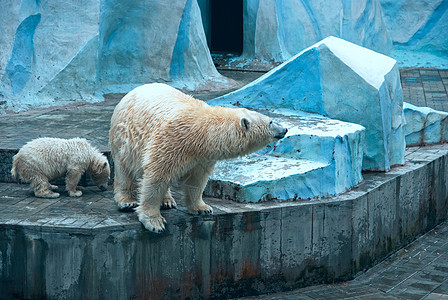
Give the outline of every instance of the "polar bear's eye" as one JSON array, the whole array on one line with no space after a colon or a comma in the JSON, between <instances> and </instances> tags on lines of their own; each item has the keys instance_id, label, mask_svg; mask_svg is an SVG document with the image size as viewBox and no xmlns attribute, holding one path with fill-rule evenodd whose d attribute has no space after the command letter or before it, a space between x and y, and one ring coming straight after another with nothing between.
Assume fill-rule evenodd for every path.
<instances>
[{"instance_id":1,"label":"polar bear's eye","mask_svg":"<svg viewBox=\"0 0 448 300\"><path fill-rule=\"evenodd\" d=\"M269 124L270 125L274 124L273 123L272 119Z\"/></svg>"}]
</instances>

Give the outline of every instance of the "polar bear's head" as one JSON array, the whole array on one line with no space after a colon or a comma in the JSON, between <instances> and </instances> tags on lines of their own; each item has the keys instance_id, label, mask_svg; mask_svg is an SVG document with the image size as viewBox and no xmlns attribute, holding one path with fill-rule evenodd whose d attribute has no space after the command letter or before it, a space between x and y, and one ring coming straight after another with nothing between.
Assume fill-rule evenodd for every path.
<instances>
[{"instance_id":1,"label":"polar bear's head","mask_svg":"<svg viewBox=\"0 0 448 300\"><path fill-rule=\"evenodd\" d=\"M252 132L252 134L256 134L257 130L259 134L266 135L271 137L275 140L281 139L285 136L287 132L287 128L285 128L280 124L274 121L269 117L257 112L242 108L241 111L240 124L243 129L248 132Z\"/></svg>"},{"instance_id":2,"label":"polar bear's head","mask_svg":"<svg viewBox=\"0 0 448 300\"><path fill-rule=\"evenodd\" d=\"M190 148L189 153L194 153L199 156L208 158L214 160L219 160L233 158L251 153L261 149L265 147L269 144L285 137L287 130L280 124L269 117L260 113L243 108L231 108L214 106L216 107L207 107L199 114L200 118L191 118L188 122L193 125L188 131L188 139L183 138L183 143L188 144ZM180 129L188 127L184 125L180 126L179 122L176 123L177 137Z\"/></svg>"},{"instance_id":3,"label":"polar bear's head","mask_svg":"<svg viewBox=\"0 0 448 300\"><path fill-rule=\"evenodd\" d=\"M107 190L107 187L108 181L110 177L110 167L107 158L103 155L99 153L98 153L94 157L92 164L90 168L89 173L95 185L103 191Z\"/></svg>"},{"instance_id":4,"label":"polar bear's head","mask_svg":"<svg viewBox=\"0 0 448 300\"><path fill-rule=\"evenodd\" d=\"M260 113L242 108L239 108L239 117L240 129L245 140L246 140L244 144L246 144L244 152L245 154L257 151L263 148L269 144L285 137L288 130L279 123L274 121L269 117Z\"/></svg>"}]
</instances>

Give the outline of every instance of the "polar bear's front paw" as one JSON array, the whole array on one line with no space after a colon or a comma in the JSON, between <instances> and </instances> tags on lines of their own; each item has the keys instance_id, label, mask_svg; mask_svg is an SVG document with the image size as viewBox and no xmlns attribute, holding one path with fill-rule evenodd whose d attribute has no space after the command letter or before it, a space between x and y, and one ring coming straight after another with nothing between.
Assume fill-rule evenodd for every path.
<instances>
[{"instance_id":1,"label":"polar bear's front paw","mask_svg":"<svg viewBox=\"0 0 448 300\"><path fill-rule=\"evenodd\" d=\"M49 191L45 191L43 192L35 192L35 196L41 198L50 198L52 199L57 198L61 195L60 194L55 192Z\"/></svg>"},{"instance_id":2,"label":"polar bear's front paw","mask_svg":"<svg viewBox=\"0 0 448 300\"><path fill-rule=\"evenodd\" d=\"M175 201L172 197L165 197L162 202L161 208L164 209L168 209L175 208L177 207L177 203Z\"/></svg>"},{"instance_id":3,"label":"polar bear's front paw","mask_svg":"<svg viewBox=\"0 0 448 300\"><path fill-rule=\"evenodd\" d=\"M206 215L209 214L213 214L213 208L210 206L204 203L204 204L196 206L197 207L192 207L188 209L189 213L194 214L198 214L202 215L202 214Z\"/></svg>"},{"instance_id":4,"label":"polar bear's front paw","mask_svg":"<svg viewBox=\"0 0 448 300\"><path fill-rule=\"evenodd\" d=\"M158 233L164 232L165 231L165 227L166 221L164 217L160 215L156 216L150 216L144 213L140 213L139 216L139 220L147 230Z\"/></svg>"},{"instance_id":5,"label":"polar bear's front paw","mask_svg":"<svg viewBox=\"0 0 448 300\"><path fill-rule=\"evenodd\" d=\"M72 197L78 197L82 196L82 191L76 190L78 191L72 192L74 191L68 191L69 196Z\"/></svg>"},{"instance_id":6,"label":"polar bear's front paw","mask_svg":"<svg viewBox=\"0 0 448 300\"><path fill-rule=\"evenodd\" d=\"M137 201L127 202L123 202L125 201L117 203L118 209L121 211L131 211L135 209L138 205L138 203Z\"/></svg>"}]
</instances>

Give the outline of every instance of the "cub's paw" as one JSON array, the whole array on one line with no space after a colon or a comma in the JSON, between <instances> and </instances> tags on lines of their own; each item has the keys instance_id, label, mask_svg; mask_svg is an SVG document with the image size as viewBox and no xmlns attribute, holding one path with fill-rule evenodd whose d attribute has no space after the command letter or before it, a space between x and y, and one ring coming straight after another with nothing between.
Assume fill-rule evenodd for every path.
<instances>
[{"instance_id":1,"label":"cub's paw","mask_svg":"<svg viewBox=\"0 0 448 300\"><path fill-rule=\"evenodd\" d=\"M168 197L166 196L163 200L161 206L162 209L168 209L175 208L177 207L177 203L175 201L172 197Z\"/></svg>"},{"instance_id":2,"label":"cub's paw","mask_svg":"<svg viewBox=\"0 0 448 300\"><path fill-rule=\"evenodd\" d=\"M195 207L188 208L188 212L192 214L196 214L203 215L213 214L213 208L210 206L204 203L205 204L199 205Z\"/></svg>"},{"instance_id":3,"label":"cub's paw","mask_svg":"<svg viewBox=\"0 0 448 300\"><path fill-rule=\"evenodd\" d=\"M74 191L68 191L68 193L70 197L81 197L82 195L82 191L76 190L78 191L72 192Z\"/></svg>"},{"instance_id":4,"label":"cub's paw","mask_svg":"<svg viewBox=\"0 0 448 300\"><path fill-rule=\"evenodd\" d=\"M164 217L160 215L155 216L151 216L141 212L138 215L139 220L147 230L157 233L161 233L165 231L165 227L166 221Z\"/></svg>"},{"instance_id":5,"label":"cub's paw","mask_svg":"<svg viewBox=\"0 0 448 300\"><path fill-rule=\"evenodd\" d=\"M49 188L52 190L58 189L58 186L54 185L51 185L50 183Z\"/></svg>"},{"instance_id":6,"label":"cub's paw","mask_svg":"<svg viewBox=\"0 0 448 300\"><path fill-rule=\"evenodd\" d=\"M76 189L78 191L83 191L84 189L85 188L81 186L77 186Z\"/></svg>"},{"instance_id":7,"label":"cub's paw","mask_svg":"<svg viewBox=\"0 0 448 300\"><path fill-rule=\"evenodd\" d=\"M122 201L117 203L118 209L121 211L125 211L125 212L129 211L133 211L137 206L138 208L138 202L135 201L129 202Z\"/></svg>"},{"instance_id":8,"label":"cub's paw","mask_svg":"<svg viewBox=\"0 0 448 300\"><path fill-rule=\"evenodd\" d=\"M61 195L58 193L49 191L47 192L39 193L35 193L35 196L41 198L49 198L54 199L52 198L57 198Z\"/></svg>"}]
</instances>

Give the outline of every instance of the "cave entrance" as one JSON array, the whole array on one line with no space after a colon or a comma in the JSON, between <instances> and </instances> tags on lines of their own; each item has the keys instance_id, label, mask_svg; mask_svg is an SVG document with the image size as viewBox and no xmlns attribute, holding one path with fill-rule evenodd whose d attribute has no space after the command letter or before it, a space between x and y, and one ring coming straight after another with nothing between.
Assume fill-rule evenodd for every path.
<instances>
[{"instance_id":1,"label":"cave entrance","mask_svg":"<svg viewBox=\"0 0 448 300\"><path fill-rule=\"evenodd\" d=\"M239 0L229 0L225 1L221 0L211 0L209 12L210 20L210 32L208 41L210 50L213 53L221 54L230 53L238 55L241 55L243 51L243 1Z\"/></svg>"}]
</instances>

